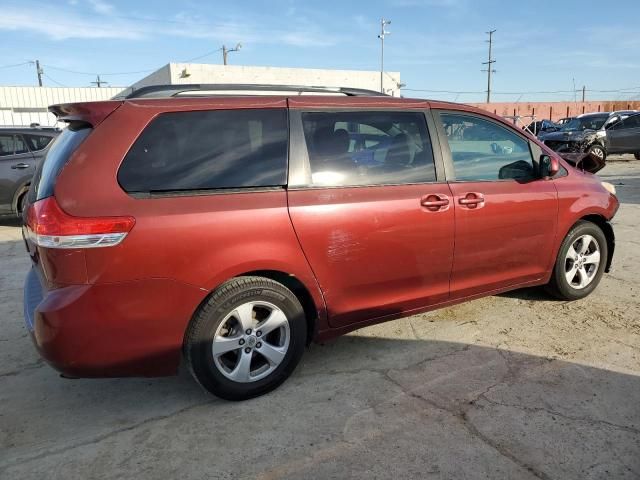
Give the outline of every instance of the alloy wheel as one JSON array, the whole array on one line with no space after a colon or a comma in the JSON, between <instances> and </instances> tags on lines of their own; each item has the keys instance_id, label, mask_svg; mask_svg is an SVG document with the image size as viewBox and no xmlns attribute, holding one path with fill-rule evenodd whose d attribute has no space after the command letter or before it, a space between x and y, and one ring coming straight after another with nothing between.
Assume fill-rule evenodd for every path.
<instances>
[{"instance_id":1,"label":"alloy wheel","mask_svg":"<svg viewBox=\"0 0 640 480\"><path fill-rule=\"evenodd\" d=\"M565 259L565 276L568 283L573 289L582 289L588 286L592 282L596 275L601 260L600 249L598 242L592 235L582 235L575 240L568 249Z\"/></svg>"},{"instance_id":2,"label":"alloy wheel","mask_svg":"<svg viewBox=\"0 0 640 480\"><path fill-rule=\"evenodd\" d=\"M242 303L228 314L220 324L213 337L212 346L213 361L217 369L226 377L236 382L242 383L253 382L264 378L273 372L281 363L285 357L290 343L290 329L289 322L284 312L269 302L257 301Z\"/></svg>"}]
</instances>

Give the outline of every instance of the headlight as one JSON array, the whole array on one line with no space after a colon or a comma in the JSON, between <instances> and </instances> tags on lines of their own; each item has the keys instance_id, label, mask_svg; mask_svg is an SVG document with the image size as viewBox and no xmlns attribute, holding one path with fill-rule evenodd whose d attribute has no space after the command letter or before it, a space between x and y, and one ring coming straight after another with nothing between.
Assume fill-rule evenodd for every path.
<instances>
[{"instance_id":1,"label":"headlight","mask_svg":"<svg viewBox=\"0 0 640 480\"><path fill-rule=\"evenodd\" d=\"M602 186L609 192L613 195L616 195L616 189L614 185L610 183L606 182L601 182Z\"/></svg>"}]
</instances>

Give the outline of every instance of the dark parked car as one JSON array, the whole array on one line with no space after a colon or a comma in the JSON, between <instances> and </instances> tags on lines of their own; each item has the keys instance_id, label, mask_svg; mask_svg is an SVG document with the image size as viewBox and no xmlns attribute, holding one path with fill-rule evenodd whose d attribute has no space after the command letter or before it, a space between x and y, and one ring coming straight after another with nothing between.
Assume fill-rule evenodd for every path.
<instances>
[{"instance_id":1,"label":"dark parked car","mask_svg":"<svg viewBox=\"0 0 640 480\"><path fill-rule=\"evenodd\" d=\"M621 154L630 153L634 154L636 159L640 160L640 113L635 113L619 121L612 124L606 128L606 140L605 147L609 153L614 153Z\"/></svg>"},{"instance_id":2,"label":"dark parked car","mask_svg":"<svg viewBox=\"0 0 640 480\"><path fill-rule=\"evenodd\" d=\"M581 115L567 122L559 131L540 135L540 139L548 146L573 164L580 164L584 168L594 173L604 167L607 155L613 153L621 154L625 153L636 154L640 153L640 144L635 126L637 122L638 114L634 111L620 111L616 112L592 113Z\"/></svg>"},{"instance_id":3,"label":"dark parked car","mask_svg":"<svg viewBox=\"0 0 640 480\"><path fill-rule=\"evenodd\" d=\"M0 128L0 216L21 214L23 207L23 203L35 170L45 156L53 140L59 133L57 129L40 128L19 127L15 128Z\"/></svg>"},{"instance_id":4,"label":"dark parked car","mask_svg":"<svg viewBox=\"0 0 640 480\"><path fill-rule=\"evenodd\" d=\"M584 114L572 119L565 124L556 132L545 133L539 136L543 143L574 165L579 163L588 170L594 173L604 167L607 153L606 146L606 135L605 126L612 118L609 112Z\"/></svg>"},{"instance_id":5,"label":"dark parked car","mask_svg":"<svg viewBox=\"0 0 640 480\"><path fill-rule=\"evenodd\" d=\"M470 106L437 101L395 98L361 90L282 87L289 95L215 95L220 86L177 85L141 88L124 100L54 106L49 109L68 124L36 173L29 195L23 231L33 266L24 284L25 320L41 356L66 375L88 377L174 374L183 358L196 380L210 392L228 399L245 399L272 391L294 371L309 341L323 341L362 327L522 287L542 285L561 299L574 300L589 296L611 264L615 243L611 220L619 206L614 187L570 166L536 139L497 116Z\"/></svg>"}]
</instances>

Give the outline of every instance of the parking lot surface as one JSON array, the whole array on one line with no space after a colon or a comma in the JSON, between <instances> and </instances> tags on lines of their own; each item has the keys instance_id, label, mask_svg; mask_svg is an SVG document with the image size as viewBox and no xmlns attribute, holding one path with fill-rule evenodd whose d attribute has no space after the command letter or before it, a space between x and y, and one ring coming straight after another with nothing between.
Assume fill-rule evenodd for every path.
<instances>
[{"instance_id":1,"label":"parking lot surface","mask_svg":"<svg viewBox=\"0 0 640 480\"><path fill-rule=\"evenodd\" d=\"M30 265L17 226L0 225L0 479L238 478L320 478L567 479L640 478L640 267L636 253L640 247L640 161L610 162L599 176L616 185L622 205L613 225L618 239L613 269L590 298L572 303L553 300L537 289L522 290L363 329L325 345L312 345L292 378L270 395L236 404L209 397L185 372L177 377L154 379L65 380L37 357L22 320L22 282Z\"/></svg>"}]
</instances>

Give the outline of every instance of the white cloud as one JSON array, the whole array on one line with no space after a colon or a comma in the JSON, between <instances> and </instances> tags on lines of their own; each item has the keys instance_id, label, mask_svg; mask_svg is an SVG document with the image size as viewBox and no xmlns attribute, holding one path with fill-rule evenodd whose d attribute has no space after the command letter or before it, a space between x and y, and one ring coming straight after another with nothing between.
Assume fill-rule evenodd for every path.
<instances>
[{"instance_id":1,"label":"white cloud","mask_svg":"<svg viewBox=\"0 0 640 480\"><path fill-rule=\"evenodd\" d=\"M158 35L212 40L218 42L235 42L290 45L300 47L326 47L344 41L344 37L323 31L319 25L303 17L299 17L281 22L272 18L253 18L225 19L219 18L212 22L201 16L181 12L169 19L117 16L113 5L101 0L89 0L94 13L78 11L77 7L53 6L35 2L14 7L5 8L0 16L0 30L19 31L29 31L56 40L65 40L75 38L96 39L100 38L111 39L141 40L154 38ZM47 22L32 22L33 10L37 10Z\"/></svg>"},{"instance_id":2,"label":"white cloud","mask_svg":"<svg viewBox=\"0 0 640 480\"><path fill-rule=\"evenodd\" d=\"M114 6L102 0L89 0L89 2L95 11L100 14L107 15L113 13L114 9Z\"/></svg>"},{"instance_id":3,"label":"white cloud","mask_svg":"<svg viewBox=\"0 0 640 480\"><path fill-rule=\"evenodd\" d=\"M65 11L59 6L54 8L47 5L38 5L37 10L40 17L46 19L46 21L33 22L33 8L25 7L5 7L0 18L0 30L18 31L22 32L29 31L40 34L55 40L62 40L74 38L95 38L139 39L145 37L144 33L138 31L128 22L118 21L106 22L101 18L78 14L71 11Z\"/></svg>"}]
</instances>

